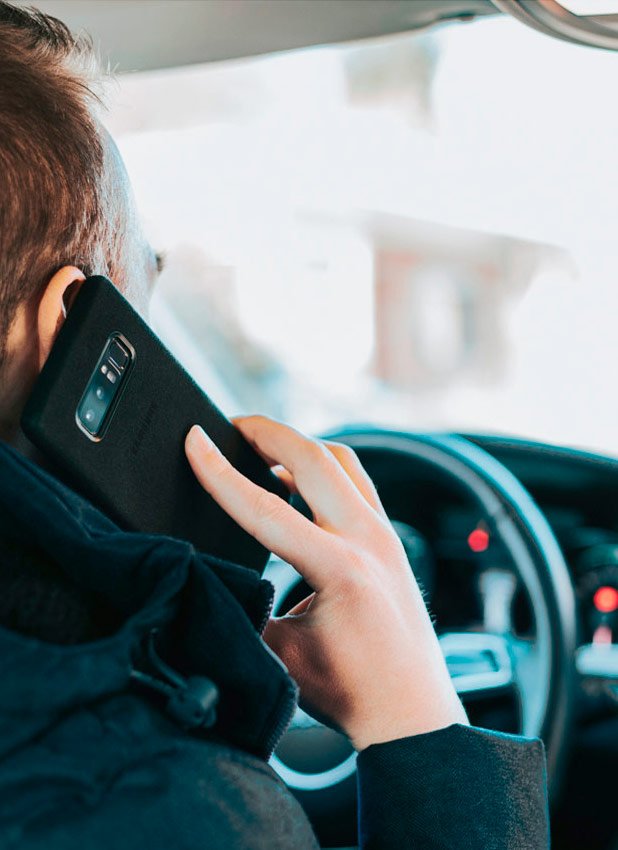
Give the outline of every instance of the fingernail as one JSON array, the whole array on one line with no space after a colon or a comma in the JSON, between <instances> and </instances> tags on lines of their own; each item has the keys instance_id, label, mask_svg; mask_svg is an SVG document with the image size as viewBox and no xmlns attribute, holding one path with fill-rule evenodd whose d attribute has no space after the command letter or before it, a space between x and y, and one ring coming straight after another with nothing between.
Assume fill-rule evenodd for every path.
<instances>
[{"instance_id":1,"label":"fingernail","mask_svg":"<svg viewBox=\"0 0 618 850\"><path fill-rule=\"evenodd\" d=\"M188 434L188 441L196 447L209 448L214 445L212 441L200 425L193 425Z\"/></svg>"}]
</instances>

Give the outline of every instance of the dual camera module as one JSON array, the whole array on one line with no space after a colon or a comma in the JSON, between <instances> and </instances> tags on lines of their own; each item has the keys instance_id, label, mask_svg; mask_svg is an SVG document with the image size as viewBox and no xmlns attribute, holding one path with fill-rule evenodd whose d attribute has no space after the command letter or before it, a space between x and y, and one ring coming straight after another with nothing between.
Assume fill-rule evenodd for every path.
<instances>
[{"instance_id":1,"label":"dual camera module","mask_svg":"<svg viewBox=\"0 0 618 850\"><path fill-rule=\"evenodd\" d=\"M78 406L76 416L77 425L92 439L100 439L107 423L122 386L128 375L134 356L134 351L126 339L115 333L108 340L93 372Z\"/></svg>"}]
</instances>

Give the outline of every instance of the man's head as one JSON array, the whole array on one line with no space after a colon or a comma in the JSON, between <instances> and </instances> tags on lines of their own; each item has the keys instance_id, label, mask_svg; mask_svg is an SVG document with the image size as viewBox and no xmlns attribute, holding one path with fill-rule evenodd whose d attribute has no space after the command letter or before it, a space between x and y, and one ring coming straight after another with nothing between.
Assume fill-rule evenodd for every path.
<instances>
[{"instance_id":1,"label":"man's head","mask_svg":"<svg viewBox=\"0 0 618 850\"><path fill-rule=\"evenodd\" d=\"M74 37L62 22L31 10L0 1L0 437L11 437L33 380L47 356L63 318L68 296L85 277L93 273L108 275L138 307L144 309L156 264L151 250L141 234L126 173L114 143L98 121L100 75L88 40Z\"/></svg>"}]
</instances>

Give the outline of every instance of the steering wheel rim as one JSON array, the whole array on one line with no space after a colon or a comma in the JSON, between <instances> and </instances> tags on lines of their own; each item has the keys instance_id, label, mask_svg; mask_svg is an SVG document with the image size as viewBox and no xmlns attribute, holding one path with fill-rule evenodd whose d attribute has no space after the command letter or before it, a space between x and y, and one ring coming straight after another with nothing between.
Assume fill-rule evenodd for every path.
<instances>
[{"instance_id":1,"label":"steering wheel rim","mask_svg":"<svg viewBox=\"0 0 618 850\"><path fill-rule=\"evenodd\" d=\"M358 427L329 433L326 437L350 445L362 458L367 452L393 453L434 467L469 492L483 509L508 551L527 591L534 614L538 652L536 662L540 680L535 683L543 690L537 713L523 716L523 734L542 737L546 747L550 798L555 798L558 792L571 724L575 681L574 662L576 643L575 596L568 569L557 541L545 517L518 479L504 466L481 448L460 436L435 434L425 435ZM352 760L331 772L324 784L315 784L311 774L301 775L292 770L275 755L272 764L286 782L299 791L320 790L345 779L354 767Z\"/></svg>"}]
</instances>

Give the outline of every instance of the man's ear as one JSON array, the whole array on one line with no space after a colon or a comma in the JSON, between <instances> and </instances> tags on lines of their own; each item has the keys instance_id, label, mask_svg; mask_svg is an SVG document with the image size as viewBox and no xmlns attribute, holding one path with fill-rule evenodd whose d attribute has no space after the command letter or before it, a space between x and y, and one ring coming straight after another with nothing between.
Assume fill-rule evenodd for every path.
<instances>
[{"instance_id":1,"label":"man's ear","mask_svg":"<svg viewBox=\"0 0 618 850\"><path fill-rule=\"evenodd\" d=\"M86 279L84 275L77 267L65 266L55 273L48 283L39 302L37 318L39 369L43 367L64 320L71 301L82 282Z\"/></svg>"}]
</instances>

